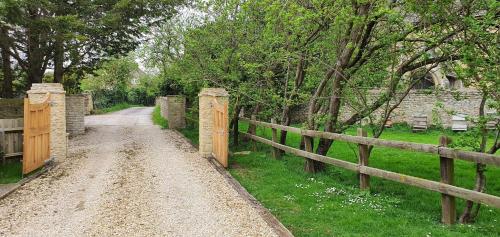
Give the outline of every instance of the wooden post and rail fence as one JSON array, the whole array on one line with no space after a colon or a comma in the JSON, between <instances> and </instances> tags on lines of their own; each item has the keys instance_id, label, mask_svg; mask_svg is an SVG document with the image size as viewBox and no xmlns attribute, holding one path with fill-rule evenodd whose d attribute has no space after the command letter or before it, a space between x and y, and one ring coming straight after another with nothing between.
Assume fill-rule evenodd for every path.
<instances>
[{"instance_id":1,"label":"wooden post and rail fence","mask_svg":"<svg viewBox=\"0 0 500 237\"><path fill-rule=\"evenodd\" d=\"M240 132L244 137L269 145L273 147L273 157L279 158L280 151L286 152L309 159L318 161L353 171L359 174L360 189L369 190L370 186L370 177L372 176L413 186L440 193L442 194L442 222L446 224L453 224L456 220L456 208L455 199L456 197L484 204L493 207L500 208L500 197L455 186L454 185L454 161L455 159L495 166L500 166L500 157L496 155L483 153L459 150L447 147L449 140L447 137L441 137L439 145L424 144L408 142L386 140L367 137L367 132L359 128L356 136L303 129L276 124L274 120L270 123L254 120L256 119L240 118L240 120L248 122L252 126L260 126L272 129L272 140L256 136L254 131L250 133ZM440 182L402 174L368 166L369 154L368 152L369 146L375 146L399 149L425 153L436 154L440 160L440 170L441 178ZM312 146L312 138L320 138L353 143L358 145L358 164L313 153ZM304 137L305 145L305 151L295 148L280 144L277 136L278 130L299 134Z\"/></svg>"}]
</instances>

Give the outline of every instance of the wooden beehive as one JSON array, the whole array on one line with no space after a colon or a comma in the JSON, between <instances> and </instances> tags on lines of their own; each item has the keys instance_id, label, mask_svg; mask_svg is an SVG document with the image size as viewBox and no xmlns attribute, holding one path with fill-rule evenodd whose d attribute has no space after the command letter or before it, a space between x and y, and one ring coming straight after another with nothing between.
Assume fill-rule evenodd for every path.
<instances>
[{"instance_id":1,"label":"wooden beehive","mask_svg":"<svg viewBox=\"0 0 500 237\"><path fill-rule=\"evenodd\" d=\"M467 131L467 125L466 116L461 114L457 114L452 116L452 130L455 131Z\"/></svg>"},{"instance_id":2,"label":"wooden beehive","mask_svg":"<svg viewBox=\"0 0 500 237\"><path fill-rule=\"evenodd\" d=\"M412 130L415 132L419 131L423 131L427 130L428 126L427 117L426 115L414 115L413 118L413 123Z\"/></svg>"}]
</instances>

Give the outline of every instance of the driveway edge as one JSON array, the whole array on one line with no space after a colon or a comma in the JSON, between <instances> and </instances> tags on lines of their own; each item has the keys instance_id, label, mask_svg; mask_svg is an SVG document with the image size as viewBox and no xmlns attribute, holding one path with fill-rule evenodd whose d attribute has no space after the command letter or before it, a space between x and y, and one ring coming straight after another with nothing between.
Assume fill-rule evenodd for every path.
<instances>
[{"instance_id":1,"label":"driveway edge","mask_svg":"<svg viewBox=\"0 0 500 237\"><path fill-rule=\"evenodd\" d=\"M50 164L43 167L42 168L31 175L22 179L16 183L11 187L7 190L1 193L0 194L0 200L4 199L5 198L12 193L27 183L37 178L41 175L52 169L55 165L54 164Z\"/></svg>"},{"instance_id":2,"label":"driveway edge","mask_svg":"<svg viewBox=\"0 0 500 237\"><path fill-rule=\"evenodd\" d=\"M225 179L238 194L253 207L264 220L267 224L270 227L274 230L277 235L285 237L293 237L293 235L276 217L255 198L222 166L217 160L212 157L206 158L215 170L217 170ZM182 133L178 131L173 129L168 129L173 131L179 135L194 148L198 151L198 147L186 138Z\"/></svg>"}]
</instances>

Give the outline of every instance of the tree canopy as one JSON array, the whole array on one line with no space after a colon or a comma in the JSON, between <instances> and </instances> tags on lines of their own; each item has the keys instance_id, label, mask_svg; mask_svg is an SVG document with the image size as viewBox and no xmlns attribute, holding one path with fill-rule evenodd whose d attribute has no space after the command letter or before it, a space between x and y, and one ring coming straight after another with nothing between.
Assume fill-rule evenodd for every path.
<instances>
[{"instance_id":1,"label":"tree canopy","mask_svg":"<svg viewBox=\"0 0 500 237\"><path fill-rule=\"evenodd\" d=\"M13 66L19 67L27 82L27 87L33 83L40 83L47 69L54 69L54 82L63 82L63 73L77 73L81 79L84 73L93 70L99 61L117 55L124 55L133 50L140 44L144 35L150 28L168 19L176 12L175 6L182 4L182 0L103 0L95 1L23 0L7 0L0 2L0 44L3 62L2 66L4 77L3 95L7 97L12 96L12 75L11 71Z\"/></svg>"}]
</instances>

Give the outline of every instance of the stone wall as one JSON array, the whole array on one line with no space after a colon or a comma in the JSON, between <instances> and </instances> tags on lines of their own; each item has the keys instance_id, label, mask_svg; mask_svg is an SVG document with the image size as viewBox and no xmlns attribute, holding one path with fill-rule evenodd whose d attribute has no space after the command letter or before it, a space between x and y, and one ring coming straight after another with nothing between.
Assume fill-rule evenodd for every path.
<instances>
[{"instance_id":1,"label":"stone wall","mask_svg":"<svg viewBox=\"0 0 500 237\"><path fill-rule=\"evenodd\" d=\"M415 91L412 92L407 96L393 113L391 119L396 122L406 122L410 124L414 115L418 114L427 115L429 125L430 124L440 123L445 127L452 127L452 114L462 114L469 117L476 118L479 114L479 107L481 102L482 96L480 92L475 90L462 90L458 92L453 92L447 91L435 94L426 94ZM453 93L455 93L461 98L456 98ZM487 109L487 112L494 112L488 109Z\"/></svg>"},{"instance_id":2,"label":"stone wall","mask_svg":"<svg viewBox=\"0 0 500 237\"><path fill-rule=\"evenodd\" d=\"M223 105L228 103L229 99L229 95L225 89L221 88L204 88L199 94L199 152L202 157L209 157L212 155L213 123L213 113L212 104L215 98L218 103Z\"/></svg>"},{"instance_id":3,"label":"stone wall","mask_svg":"<svg viewBox=\"0 0 500 237\"><path fill-rule=\"evenodd\" d=\"M184 128L186 127L186 118L185 114L186 106L186 99L184 96L176 95L171 95L164 97L160 97L157 101L161 109L161 114L168 122L169 128L173 129Z\"/></svg>"},{"instance_id":4,"label":"stone wall","mask_svg":"<svg viewBox=\"0 0 500 237\"><path fill-rule=\"evenodd\" d=\"M185 128L186 126L185 109L186 111L186 98L183 96L167 96L167 109L168 107L167 114L167 119L169 123L169 128L175 129L180 128Z\"/></svg>"},{"instance_id":5,"label":"stone wall","mask_svg":"<svg viewBox=\"0 0 500 237\"><path fill-rule=\"evenodd\" d=\"M24 106L23 108L24 103L23 99L0 99L0 119L9 119L22 118L24 115Z\"/></svg>"},{"instance_id":6,"label":"stone wall","mask_svg":"<svg viewBox=\"0 0 500 237\"><path fill-rule=\"evenodd\" d=\"M452 114L463 114L472 117L477 117L481 100L481 92L471 89L461 89L463 90L451 91L447 90L438 92L418 90L411 91L401 103L393 112L390 117L393 122L398 123L405 123L412 124L414 115L426 115L428 120L428 124L432 124L437 125L437 122L445 127L451 127L452 119ZM307 116L307 104L294 111L292 115L294 122L304 122ZM346 106L344 111L340 111L342 119L347 119L352 115L355 108ZM367 97L369 101L381 95L381 90L370 90ZM375 116L380 117L383 111L381 108L375 112ZM493 112L490 109L486 112Z\"/></svg>"},{"instance_id":7,"label":"stone wall","mask_svg":"<svg viewBox=\"0 0 500 237\"><path fill-rule=\"evenodd\" d=\"M86 96L82 94L80 95L70 95L66 96L66 131L71 135L76 135L83 134L85 131L84 117L87 109L86 105L85 107Z\"/></svg>"},{"instance_id":8,"label":"stone wall","mask_svg":"<svg viewBox=\"0 0 500 237\"><path fill-rule=\"evenodd\" d=\"M31 103L41 103L45 99L48 92L50 93L51 115L51 123L50 146L51 158L60 161L64 160L66 158L67 150L66 116L65 109L66 109L65 102L65 92L61 83L35 83L27 93Z\"/></svg>"},{"instance_id":9,"label":"stone wall","mask_svg":"<svg viewBox=\"0 0 500 237\"><path fill-rule=\"evenodd\" d=\"M84 97L84 103L85 111L85 115L90 115L92 113L93 109L93 103L92 94L90 93L82 93L82 94Z\"/></svg>"},{"instance_id":10,"label":"stone wall","mask_svg":"<svg viewBox=\"0 0 500 237\"><path fill-rule=\"evenodd\" d=\"M163 118L167 119L168 108L167 107L167 97L159 97L157 101L160 108L160 113Z\"/></svg>"}]
</instances>

